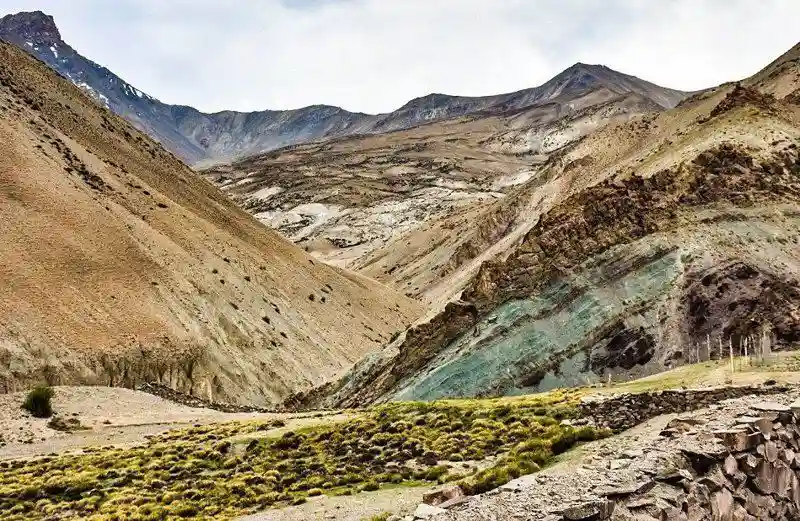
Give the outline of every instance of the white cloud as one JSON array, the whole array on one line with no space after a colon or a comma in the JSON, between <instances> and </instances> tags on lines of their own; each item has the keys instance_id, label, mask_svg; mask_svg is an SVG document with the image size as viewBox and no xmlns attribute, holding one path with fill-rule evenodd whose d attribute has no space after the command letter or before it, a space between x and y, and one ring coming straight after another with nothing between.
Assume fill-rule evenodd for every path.
<instances>
[{"instance_id":1,"label":"white cloud","mask_svg":"<svg viewBox=\"0 0 800 521\"><path fill-rule=\"evenodd\" d=\"M292 108L323 102L368 112L389 111L414 97L433 92L469 95L494 94L538 85L576 61L600 63L666 86L692 90L751 75L797 42L796 27L800 19L800 3L795 0L333 0L115 0L0 0L0 12L41 9L54 15L66 41L83 54L104 65L143 90L167 102L189 104L204 110Z\"/></svg>"}]
</instances>

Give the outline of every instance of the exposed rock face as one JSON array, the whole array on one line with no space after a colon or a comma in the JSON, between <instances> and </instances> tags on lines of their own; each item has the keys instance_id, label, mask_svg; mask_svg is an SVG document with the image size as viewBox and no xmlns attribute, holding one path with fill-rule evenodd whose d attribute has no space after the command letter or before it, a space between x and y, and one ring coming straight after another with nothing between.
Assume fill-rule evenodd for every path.
<instances>
[{"instance_id":1,"label":"exposed rock face","mask_svg":"<svg viewBox=\"0 0 800 521\"><path fill-rule=\"evenodd\" d=\"M793 391L780 396L775 402L763 402L752 396L722 401L710 410L681 415L667 423L661 431L651 432L662 420L642 430L597 443L598 447L587 451L588 457L580 463L565 463L540 473L523 477L488 493L453 506L448 511L430 518L436 520L482 521L493 519L516 519L527 521L597 520L638 521L666 520L794 520L800 518L800 426L797 413L800 407L789 405L797 393ZM673 408L672 397L660 402L651 395L645 402L634 406L642 411L664 406L665 413ZM712 393L703 396L713 402Z\"/></svg>"},{"instance_id":2,"label":"exposed rock face","mask_svg":"<svg viewBox=\"0 0 800 521\"><path fill-rule=\"evenodd\" d=\"M52 17L37 11L5 16L0 21L0 37L31 53L90 94L101 104L127 119L191 165L205 160L214 162L258 153L289 145L327 138L367 133L379 133L407 128L435 120L457 117L478 112L505 112L551 99L567 91L575 92L602 85L618 94L631 93L643 96L662 107L672 107L685 96L683 92L664 88L601 66L577 64L540 87L502 95L473 98L434 94L413 100L393 113L373 115L350 112L335 106L315 105L294 110L270 110L246 113L230 111L206 114L191 107L165 104L143 93L103 67L83 57L61 39Z\"/></svg>"},{"instance_id":3,"label":"exposed rock face","mask_svg":"<svg viewBox=\"0 0 800 521\"><path fill-rule=\"evenodd\" d=\"M800 229L800 165L795 144L789 144L767 159L759 160L729 144L704 152L676 170L662 170L651 176L609 180L569 198L541 218L506 261L486 262L460 297L465 304L449 306L431 320L410 330L401 344L388 347L380 362L371 365L368 379L352 371L341 390L330 395L333 403L354 404L364 399L427 399L468 395L481 396L533 391L579 384L609 372L654 371L689 357L680 347L706 342L707 333L731 343L746 334L754 334L759 323L772 322L779 343L794 342L800 330L800 282L797 275L765 262L761 252L771 248L778 257L797 261L796 238ZM738 241L728 242L731 233L743 241L764 241L762 247L741 248ZM662 322L659 313L678 325L675 337ZM765 228L781 237L776 241L752 233Z\"/></svg>"},{"instance_id":4,"label":"exposed rock face","mask_svg":"<svg viewBox=\"0 0 800 521\"><path fill-rule=\"evenodd\" d=\"M800 157L800 109L789 96L799 88L797 47L750 79L698 93L673 110L639 117L600 129L550 157L545 175L530 179L479 215L472 229L479 229L498 208L514 200L519 212L498 222L507 228L498 248L471 261L453 295L465 304L447 309L443 304L412 329L425 335L409 334L355 366L339 383L304 397L311 403L355 404L363 400L422 399L526 393L614 378L631 378L659 372L689 361L720 357L724 347L738 355L750 338L770 328L777 350L796 342L800 320ZM412 373L397 368L421 367Z\"/></svg>"}]
</instances>

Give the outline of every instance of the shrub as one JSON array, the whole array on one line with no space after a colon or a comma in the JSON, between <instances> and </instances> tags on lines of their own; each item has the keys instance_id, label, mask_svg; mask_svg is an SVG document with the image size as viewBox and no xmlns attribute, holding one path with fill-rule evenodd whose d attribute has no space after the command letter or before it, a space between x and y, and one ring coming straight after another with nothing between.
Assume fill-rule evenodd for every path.
<instances>
[{"instance_id":1,"label":"shrub","mask_svg":"<svg viewBox=\"0 0 800 521\"><path fill-rule=\"evenodd\" d=\"M27 395L21 407L31 413L34 417L41 418L47 418L53 415L51 400L54 394L53 388L47 386L39 386L30 391Z\"/></svg>"},{"instance_id":2,"label":"shrub","mask_svg":"<svg viewBox=\"0 0 800 521\"><path fill-rule=\"evenodd\" d=\"M364 491L377 491L380 487L378 483L377 484L374 480L370 480L368 481L362 485L361 490Z\"/></svg>"}]
</instances>

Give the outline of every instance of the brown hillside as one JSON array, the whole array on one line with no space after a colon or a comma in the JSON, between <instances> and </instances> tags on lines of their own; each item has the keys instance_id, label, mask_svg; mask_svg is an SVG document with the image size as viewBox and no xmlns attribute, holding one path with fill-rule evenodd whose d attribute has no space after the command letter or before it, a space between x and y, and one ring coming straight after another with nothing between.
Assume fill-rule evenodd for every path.
<instances>
[{"instance_id":1,"label":"brown hillside","mask_svg":"<svg viewBox=\"0 0 800 521\"><path fill-rule=\"evenodd\" d=\"M28 54L0 42L0 289L0 388L10 390L39 381L131 385L150 378L202 395L243 402L274 402L296 390L326 381L384 342L418 314L418 304L373 281L320 264L245 213L153 141L93 101Z\"/></svg>"}]
</instances>

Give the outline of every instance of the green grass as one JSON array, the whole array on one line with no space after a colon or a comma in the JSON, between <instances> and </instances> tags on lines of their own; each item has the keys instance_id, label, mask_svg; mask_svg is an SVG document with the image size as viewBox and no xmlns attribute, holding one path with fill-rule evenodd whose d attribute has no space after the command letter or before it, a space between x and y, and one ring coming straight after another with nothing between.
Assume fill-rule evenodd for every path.
<instances>
[{"instance_id":1,"label":"green grass","mask_svg":"<svg viewBox=\"0 0 800 521\"><path fill-rule=\"evenodd\" d=\"M562 392L515 399L441 401L426 403L396 403L370 408L351 420L287 432L278 438L266 437L231 443L231 439L277 427L272 422L240 422L205 426L166 433L150 440L147 445L131 448L100 448L85 454L43 458L39 460L0 463L0 520L81 519L92 521L131 520L228 519L272 507L303 503L309 496L351 494L393 486L441 483L458 479L469 492L479 492L546 465L553 457L579 442L600 437L607 433L560 424L562 419L575 417L577 393ZM467 477L452 473L446 462L482 460L488 456L496 456L495 466Z\"/></svg>"}]
</instances>

